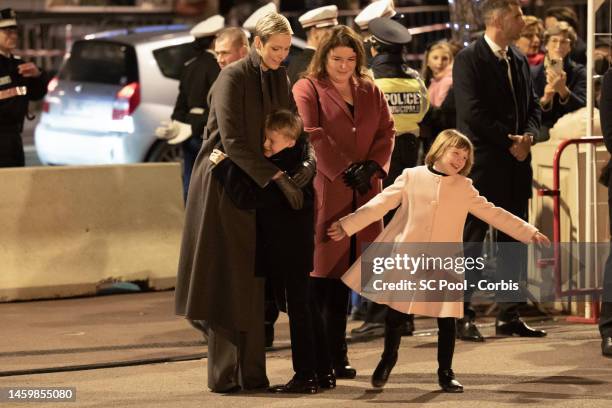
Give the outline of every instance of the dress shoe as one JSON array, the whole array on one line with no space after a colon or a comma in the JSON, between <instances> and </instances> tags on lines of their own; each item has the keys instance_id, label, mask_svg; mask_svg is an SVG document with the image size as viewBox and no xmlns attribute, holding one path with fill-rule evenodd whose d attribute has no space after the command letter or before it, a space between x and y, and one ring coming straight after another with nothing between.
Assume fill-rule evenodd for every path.
<instances>
[{"instance_id":1,"label":"dress shoe","mask_svg":"<svg viewBox=\"0 0 612 408\"><path fill-rule=\"evenodd\" d=\"M479 342L484 342L484 339L480 332L475 323L473 319L467 318L457 319L456 326L456 338L466 341Z\"/></svg>"},{"instance_id":2,"label":"dress shoe","mask_svg":"<svg viewBox=\"0 0 612 408\"><path fill-rule=\"evenodd\" d=\"M306 378L299 378L296 374L287 384L283 385L278 385L270 387L268 391L275 393L291 393L310 394L314 394L318 392L318 386L317 377L313 375Z\"/></svg>"},{"instance_id":3,"label":"dress shoe","mask_svg":"<svg viewBox=\"0 0 612 408\"><path fill-rule=\"evenodd\" d=\"M383 388L387 382L392 370L397 362L398 356L398 352L401 341L401 335L403 327L395 328L386 327L384 345L384 350L380 360L371 378L371 383L374 388Z\"/></svg>"},{"instance_id":4,"label":"dress shoe","mask_svg":"<svg viewBox=\"0 0 612 408\"><path fill-rule=\"evenodd\" d=\"M334 370L335 378L340 379L354 379L356 376L356 369L354 368L348 364L345 364L347 365L334 367Z\"/></svg>"},{"instance_id":5,"label":"dress shoe","mask_svg":"<svg viewBox=\"0 0 612 408\"><path fill-rule=\"evenodd\" d=\"M515 317L508 321L496 320L496 335L507 336L512 336L516 335L522 337L544 337L548 334L543 330L534 329L527 325L523 320L518 317Z\"/></svg>"},{"instance_id":6,"label":"dress shoe","mask_svg":"<svg viewBox=\"0 0 612 408\"><path fill-rule=\"evenodd\" d=\"M324 374L317 374L318 386L322 389L332 389L336 387L336 378L333 372L328 372Z\"/></svg>"},{"instance_id":7,"label":"dress shoe","mask_svg":"<svg viewBox=\"0 0 612 408\"><path fill-rule=\"evenodd\" d=\"M443 391L450 393L463 393L463 388L462 384L457 381L454 374L453 369L447 370L438 370L439 384Z\"/></svg>"},{"instance_id":8,"label":"dress shoe","mask_svg":"<svg viewBox=\"0 0 612 408\"><path fill-rule=\"evenodd\" d=\"M602 355L608 357L612 357L612 337L608 336L609 337L604 337L602 340L601 346L602 350Z\"/></svg>"},{"instance_id":9,"label":"dress shoe","mask_svg":"<svg viewBox=\"0 0 612 408\"><path fill-rule=\"evenodd\" d=\"M385 325L383 323L365 322L357 328L351 330L351 334L353 338L365 337L376 336L382 336L384 333L384 329Z\"/></svg>"}]
</instances>

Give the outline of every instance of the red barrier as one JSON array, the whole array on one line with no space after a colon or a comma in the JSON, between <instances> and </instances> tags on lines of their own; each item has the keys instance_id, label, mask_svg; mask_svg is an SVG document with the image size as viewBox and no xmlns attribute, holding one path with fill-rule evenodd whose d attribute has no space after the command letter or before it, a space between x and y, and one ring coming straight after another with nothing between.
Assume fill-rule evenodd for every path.
<instances>
[{"instance_id":1,"label":"red barrier","mask_svg":"<svg viewBox=\"0 0 612 408\"><path fill-rule=\"evenodd\" d=\"M560 166L561 156L566 147L570 145L585 144L594 144L603 143L603 137L585 137L577 139L567 139L560 143L555 152L553 160L553 189L538 189L538 196L553 196L553 259L542 259L537 262L539 267L554 266L555 290L556 297L559 298L566 296L587 295L592 295L591 305L592 311L590 318L574 316L567 317L567 320L572 322L587 323L597 323L599 318L599 298L603 291L603 288L582 288L563 290L561 280L561 263L560 242L561 238L560 217L561 213L560 206Z\"/></svg>"}]
</instances>

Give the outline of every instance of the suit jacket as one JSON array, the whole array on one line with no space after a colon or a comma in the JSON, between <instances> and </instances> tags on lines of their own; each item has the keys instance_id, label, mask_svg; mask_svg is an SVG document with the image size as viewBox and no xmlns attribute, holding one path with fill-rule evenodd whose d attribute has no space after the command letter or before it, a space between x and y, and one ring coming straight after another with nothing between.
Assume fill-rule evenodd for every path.
<instances>
[{"instance_id":1,"label":"suit jacket","mask_svg":"<svg viewBox=\"0 0 612 408\"><path fill-rule=\"evenodd\" d=\"M339 278L349 266L349 240L337 242L330 240L327 236L326 229L340 217L354 211L353 204L354 192L343 183L342 173L353 163L366 160L374 160L387 174L389 167L395 134L393 121L383 92L370 80L352 80L355 115L352 115L341 95L328 79L312 79L313 84L307 79L301 79L293 86L293 93L297 107L317 156L317 172L314 181L316 199L315 262L313 276ZM361 251L362 244L370 242L382 231L382 221L377 221L357 235L357 252ZM363 197L356 194L355 205L360 206L382 190L382 180L373 178L371 190Z\"/></svg>"},{"instance_id":2,"label":"suit jacket","mask_svg":"<svg viewBox=\"0 0 612 408\"><path fill-rule=\"evenodd\" d=\"M301 74L305 72L309 65L315 54L315 50L310 48L305 48L301 53L295 56L290 60L289 65L287 69L287 73L290 80L291 85L294 85L300 78Z\"/></svg>"},{"instance_id":3,"label":"suit jacket","mask_svg":"<svg viewBox=\"0 0 612 408\"><path fill-rule=\"evenodd\" d=\"M453 83L457 113L457 128L471 139L475 148L475 162L470 176L479 191L497 205L507 208L518 202L523 202L531 196L532 169L530 164L531 156L521 163L508 151L512 144L507 135L530 133L537 137L539 132L541 112L537 96L533 89L528 62L520 52L511 46L508 52L517 104L518 118L515 112L512 91L505 66L492 51L483 36L458 53L453 66Z\"/></svg>"},{"instance_id":4,"label":"suit jacket","mask_svg":"<svg viewBox=\"0 0 612 408\"><path fill-rule=\"evenodd\" d=\"M608 152L612 154L612 70L608 70L604 76L601 89L600 110L601 128L605 145ZM600 179L601 182L611 188L610 179L612 175L612 157L606 166L603 170ZM610 220L611 232L612 230L612 217L611 215ZM612 207L610 203L610 193L609 196L609 205Z\"/></svg>"},{"instance_id":5,"label":"suit jacket","mask_svg":"<svg viewBox=\"0 0 612 408\"><path fill-rule=\"evenodd\" d=\"M406 169L394 183L355 212L339 220L343 229L350 236L376 220L380 219L389 211L399 206L393 218L374 242L387 243L411 243L419 245L430 243L440 243L427 247L427 254L445 257L461 253L463 229L468 212L518 240L528 244L538 229L521 219L487 201L473 186L471 181L462 175L442 176L433 173L425 166ZM412 300L405 294L394 295L391 291L376 294L375 302L387 304L398 311L436 317L463 317L463 302L455 297L454 301L440 301L441 293L422 293ZM406 277L405 271L398 271L375 276L369 271L362 271L362 261L358 260L341 279L356 292L362 292L362 283L367 284L370 279L383 279L388 282L396 282ZM406 247L396 252L388 245L371 247L378 255L380 251L387 252L384 256L405 255ZM464 280L462 276L448 276L449 271L443 278ZM366 257L371 259L371 253Z\"/></svg>"},{"instance_id":6,"label":"suit jacket","mask_svg":"<svg viewBox=\"0 0 612 408\"><path fill-rule=\"evenodd\" d=\"M171 119L190 124L192 131L192 137L202 138L208 115L209 107L207 101L207 96L220 71L219 65L211 52L207 51L203 51L200 55L186 62L181 73L179 88L179 92ZM191 111L195 108L203 109L202 113Z\"/></svg>"},{"instance_id":7,"label":"suit jacket","mask_svg":"<svg viewBox=\"0 0 612 408\"><path fill-rule=\"evenodd\" d=\"M228 330L245 330L249 324L250 314L243 311L255 308L252 289L257 284L255 266L256 242L255 211L238 209L224 192L222 185L212 175L213 165L208 157L214 148L222 148L232 161L238 166L260 187L265 187L279 169L264 157L262 150L264 122L267 114L277 108L292 109L293 104L285 69L263 71L260 67L261 59L254 48L248 56L222 70L211 91L210 112L205 133L205 140L195 162L187 200L184 229L179 262L175 296L176 313L192 319L204 320Z\"/></svg>"}]
</instances>

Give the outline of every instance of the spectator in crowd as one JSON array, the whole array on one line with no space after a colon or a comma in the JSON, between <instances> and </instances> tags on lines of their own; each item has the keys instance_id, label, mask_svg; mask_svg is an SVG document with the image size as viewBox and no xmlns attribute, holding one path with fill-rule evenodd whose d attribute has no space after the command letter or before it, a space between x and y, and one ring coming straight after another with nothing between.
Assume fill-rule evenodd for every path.
<instances>
[{"instance_id":1,"label":"spectator in crowd","mask_svg":"<svg viewBox=\"0 0 612 408\"><path fill-rule=\"evenodd\" d=\"M573 28L576 35L579 32L578 19L577 15L573 9L569 7L558 7L554 6L547 9L544 22L545 29L548 30L556 25L560 22L566 22ZM573 46L570 56L572 60L586 67L586 43L577 35L576 40Z\"/></svg>"},{"instance_id":2,"label":"spectator in crowd","mask_svg":"<svg viewBox=\"0 0 612 408\"><path fill-rule=\"evenodd\" d=\"M452 52L452 49L446 41L440 41L430 45L426 51L422 71L422 76L425 83L428 88L430 104L430 108L420 125L420 136L423 143L423 150L426 155L435 138L441 131L446 129L455 128L456 124L456 116L455 99L453 89L452 69L454 56Z\"/></svg>"},{"instance_id":3,"label":"spectator in crowd","mask_svg":"<svg viewBox=\"0 0 612 408\"><path fill-rule=\"evenodd\" d=\"M269 386L265 368L264 325L264 279L256 271L256 215L254 211L239 208L227 198L221 185L212 175L214 164L208 158L214 149L221 150L235 163L260 187L275 183L291 203L302 193L286 174L263 156L262 138L265 117L276 109L291 109L293 104L286 73L281 64L290 50L292 30L286 18L276 13L269 13L259 20L255 28L254 46L247 57L223 69L212 89L205 141L196 161L187 201L185 229L183 233L175 295L176 313L191 319L206 321L210 324L208 350L208 387L214 392L233 392L243 389L261 389ZM306 172L311 165L303 165Z\"/></svg>"},{"instance_id":4,"label":"spectator in crowd","mask_svg":"<svg viewBox=\"0 0 612 408\"><path fill-rule=\"evenodd\" d=\"M382 222L377 222L366 228L353 240L337 242L329 240L326 231L332 221L351 212L381 191L382 181L389 171L394 135L393 120L383 93L366 74L365 53L361 38L351 29L345 26L335 26L317 50L305 77L294 84L293 91L297 106L316 153L318 170L314 183L317 199L317 207L315 229L315 263L311 278L312 295L323 315L328 344L321 343L325 340L321 338L317 349L328 348L337 378L355 378L356 370L349 365L345 336L349 301L349 289L338 279L358 257L364 244L372 241L382 230Z\"/></svg>"},{"instance_id":5,"label":"spectator in crowd","mask_svg":"<svg viewBox=\"0 0 612 408\"><path fill-rule=\"evenodd\" d=\"M501 207L522 219L527 219L528 203L532 190L532 174L530 150L534 138L539 133L541 113L537 97L533 89L527 58L511 45L519 38L524 25L523 16L519 0L485 0L481 5L486 28L484 35L458 53L453 66L453 81L457 112L457 128L469 137L475 147L475 163L470 175L477 190L497 206ZM518 310L522 302L498 302L499 310L496 321L496 334L506 336L543 337L547 332L529 327L520 317ZM516 246L500 245L497 254L497 273L507 279L517 280L526 275L527 253L522 248L517 251ZM488 229L487 224L472 216L468 216L464 232L465 256L476 258L482 255L482 244ZM470 341L485 341L474 322L475 312L470 305L471 292L467 290L465 298L464 317L457 323L458 338ZM516 242L513 238L497 230L496 242ZM474 274L465 276L470 281L475 278Z\"/></svg>"},{"instance_id":6,"label":"spectator in crowd","mask_svg":"<svg viewBox=\"0 0 612 408\"><path fill-rule=\"evenodd\" d=\"M515 46L527 57L530 66L534 66L543 62L544 58L544 54L541 49L544 30L542 20L534 16L524 16L525 25L520 35L519 39L515 42Z\"/></svg>"},{"instance_id":7,"label":"spectator in crowd","mask_svg":"<svg viewBox=\"0 0 612 408\"><path fill-rule=\"evenodd\" d=\"M542 141L549 139L549 130L559 118L566 114L577 110L586 105L586 72L584 67L571 60L570 53L573 45L576 40L576 35L572 27L563 21L554 26L550 27L545 33L544 37L546 52L545 60L539 65L531 68L535 92L539 96L542 113L542 127L539 138L535 141Z\"/></svg>"}]
</instances>

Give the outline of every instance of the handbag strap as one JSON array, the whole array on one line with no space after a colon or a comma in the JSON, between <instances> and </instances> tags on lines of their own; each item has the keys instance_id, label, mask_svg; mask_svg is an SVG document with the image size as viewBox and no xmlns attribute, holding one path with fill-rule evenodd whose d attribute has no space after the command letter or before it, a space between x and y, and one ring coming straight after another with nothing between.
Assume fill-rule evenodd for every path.
<instances>
[{"instance_id":1,"label":"handbag strap","mask_svg":"<svg viewBox=\"0 0 612 408\"><path fill-rule=\"evenodd\" d=\"M318 115L318 124L320 128L321 126L321 107L319 98L319 94L316 87L314 83L310 78L306 77L305 77L310 83L312 86L313 90L314 90L317 103Z\"/></svg>"}]
</instances>

